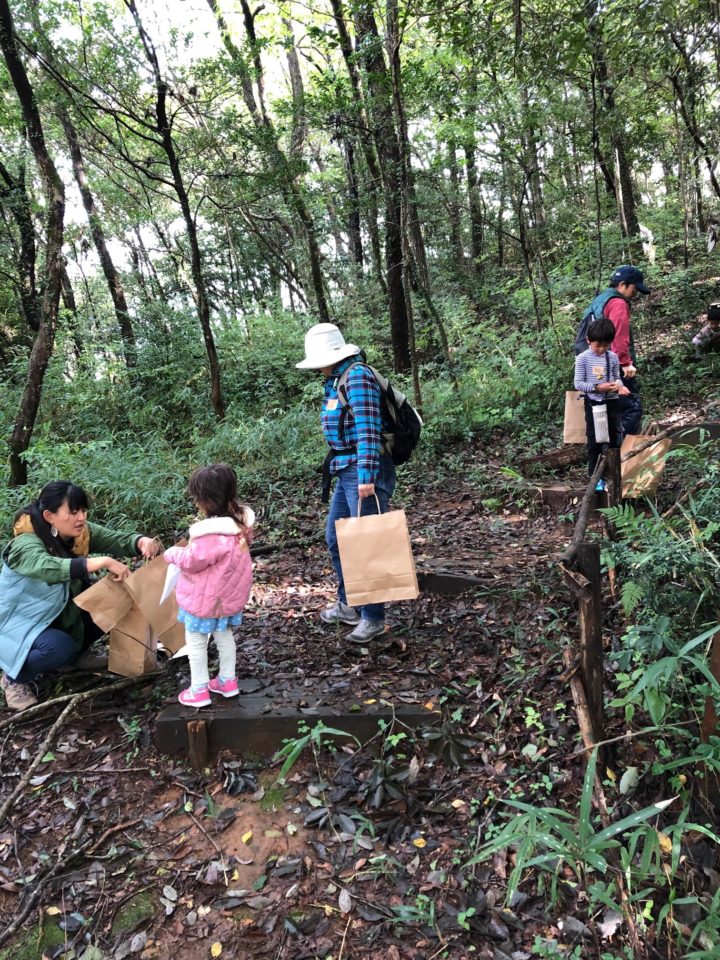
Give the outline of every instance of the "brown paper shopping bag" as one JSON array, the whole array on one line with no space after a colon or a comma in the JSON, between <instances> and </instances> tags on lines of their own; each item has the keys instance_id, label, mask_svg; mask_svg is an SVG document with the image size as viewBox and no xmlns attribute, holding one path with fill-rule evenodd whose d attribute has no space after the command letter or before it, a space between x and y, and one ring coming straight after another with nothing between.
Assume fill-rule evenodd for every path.
<instances>
[{"instance_id":1,"label":"brown paper shopping bag","mask_svg":"<svg viewBox=\"0 0 720 960\"><path fill-rule=\"evenodd\" d=\"M83 610L87 611L101 630L108 634L128 614L133 605L133 600L121 582L115 580L109 576L105 576L74 598L75 604Z\"/></svg>"},{"instance_id":2,"label":"brown paper shopping bag","mask_svg":"<svg viewBox=\"0 0 720 960\"><path fill-rule=\"evenodd\" d=\"M121 583L106 576L75 598L75 603L90 614L99 627L109 633L109 671L125 676L138 676L156 669L156 654L158 639L173 654L184 644L184 627L176 621L178 610L174 592L160 605L167 566L161 556L142 566Z\"/></svg>"},{"instance_id":3,"label":"brown paper shopping bag","mask_svg":"<svg viewBox=\"0 0 720 960\"><path fill-rule=\"evenodd\" d=\"M414 559L412 553L406 517L404 510L394 510L381 514L354 517L335 521L339 552L348 604L354 606L391 601L416 599L419 595Z\"/></svg>"},{"instance_id":4,"label":"brown paper shopping bag","mask_svg":"<svg viewBox=\"0 0 720 960\"><path fill-rule=\"evenodd\" d=\"M152 672L157 669L157 660L156 656L158 637L138 607L134 605L130 611L110 633L109 658L108 671L130 677Z\"/></svg>"},{"instance_id":5,"label":"brown paper shopping bag","mask_svg":"<svg viewBox=\"0 0 720 960\"><path fill-rule=\"evenodd\" d=\"M651 495L656 489L665 467L667 455L671 445L671 439L665 438L650 446L625 462L621 462L622 488L622 497L633 498ZM652 439L649 435L627 435L623 440L621 448L621 456L628 453Z\"/></svg>"},{"instance_id":6,"label":"brown paper shopping bag","mask_svg":"<svg viewBox=\"0 0 720 960\"><path fill-rule=\"evenodd\" d=\"M577 391L566 391L565 398L563 441L566 444L578 444L587 442L584 404L583 400L584 395Z\"/></svg>"}]
</instances>

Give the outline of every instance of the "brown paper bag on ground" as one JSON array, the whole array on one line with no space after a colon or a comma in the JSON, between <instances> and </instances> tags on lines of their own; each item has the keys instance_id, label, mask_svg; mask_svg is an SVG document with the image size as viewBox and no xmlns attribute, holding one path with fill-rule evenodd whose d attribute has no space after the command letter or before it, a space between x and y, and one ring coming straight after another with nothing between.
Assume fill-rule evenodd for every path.
<instances>
[{"instance_id":1,"label":"brown paper bag on ground","mask_svg":"<svg viewBox=\"0 0 720 960\"><path fill-rule=\"evenodd\" d=\"M352 606L360 606L372 603L416 599L419 595L414 559L412 554L405 512L401 510L394 510L386 513L336 520L336 528L339 552L348 604Z\"/></svg>"},{"instance_id":2,"label":"brown paper bag on ground","mask_svg":"<svg viewBox=\"0 0 720 960\"><path fill-rule=\"evenodd\" d=\"M99 627L110 634L108 670L123 676L138 676L157 669L156 654L158 639L173 654L184 644L184 626L177 622L178 608L174 593L160 606L159 601L163 589L167 565L159 556L133 572L123 583L106 576L74 599L75 603L90 614Z\"/></svg>"},{"instance_id":3,"label":"brown paper bag on ground","mask_svg":"<svg viewBox=\"0 0 720 960\"><path fill-rule=\"evenodd\" d=\"M98 627L107 634L130 612L134 601L122 583L106 576L75 597L74 602L77 606L89 613Z\"/></svg>"},{"instance_id":4,"label":"brown paper bag on ground","mask_svg":"<svg viewBox=\"0 0 720 960\"><path fill-rule=\"evenodd\" d=\"M161 634L171 629L177 622L178 608L174 591L161 605L159 601L163 591L168 565L161 557L156 557L132 573L123 584L156 633Z\"/></svg>"},{"instance_id":5,"label":"brown paper bag on ground","mask_svg":"<svg viewBox=\"0 0 720 960\"><path fill-rule=\"evenodd\" d=\"M139 676L157 669L156 651L157 647L157 636L139 608L135 604L122 620L110 633L109 660L108 671L129 677Z\"/></svg>"},{"instance_id":6,"label":"brown paper bag on ground","mask_svg":"<svg viewBox=\"0 0 720 960\"><path fill-rule=\"evenodd\" d=\"M668 452L671 446L671 439L667 438L654 444L627 461L621 462L622 492L622 497L633 498L651 495L656 489L664 469ZM646 435L626 435L621 445L621 456L640 446L652 438Z\"/></svg>"},{"instance_id":7,"label":"brown paper bag on ground","mask_svg":"<svg viewBox=\"0 0 720 960\"><path fill-rule=\"evenodd\" d=\"M563 444L580 444L587 442L583 394L577 391L566 391L565 398Z\"/></svg>"}]
</instances>

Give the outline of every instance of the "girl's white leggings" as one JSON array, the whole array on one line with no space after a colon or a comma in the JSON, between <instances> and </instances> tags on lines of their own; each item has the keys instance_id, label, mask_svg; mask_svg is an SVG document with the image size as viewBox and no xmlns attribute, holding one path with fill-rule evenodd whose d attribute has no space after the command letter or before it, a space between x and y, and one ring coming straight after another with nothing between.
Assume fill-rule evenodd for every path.
<instances>
[{"instance_id":1,"label":"girl's white leggings","mask_svg":"<svg viewBox=\"0 0 720 960\"><path fill-rule=\"evenodd\" d=\"M186 628L186 641L191 674L191 686L200 687L209 683L208 664L208 643L210 634L191 631ZM236 644L231 628L216 631L212 634L219 654L219 675L225 679L232 678L236 676Z\"/></svg>"}]
</instances>

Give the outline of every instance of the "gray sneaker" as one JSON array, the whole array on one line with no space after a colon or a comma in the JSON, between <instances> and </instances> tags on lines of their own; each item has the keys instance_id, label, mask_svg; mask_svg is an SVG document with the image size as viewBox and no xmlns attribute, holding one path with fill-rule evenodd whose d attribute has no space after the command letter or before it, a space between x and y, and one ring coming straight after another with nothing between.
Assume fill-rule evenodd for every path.
<instances>
[{"instance_id":1,"label":"gray sneaker","mask_svg":"<svg viewBox=\"0 0 720 960\"><path fill-rule=\"evenodd\" d=\"M385 621L373 621L366 619L361 619L358 625L349 635L348 639L354 643L362 644L379 636L385 632Z\"/></svg>"},{"instance_id":2,"label":"gray sneaker","mask_svg":"<svg viewBox=\"0 0 720 960\"><path fill-rule=\"evenodd\" d=\"M37 704L38 700L30 684L19 683L11 681L4 673L0 682L0 686L3 691L8 709L16 711L22 711Z\"/></svg>"},{"instance_id":3,"label":"gray sneaker","mask_svg":"<svg viewBox=\"0 0 720 960\"><path fill-rule=\"evenodd\" d=\"M354 626L360 622L360 615L355 609L338 600L334 605L326 608L320 613L320 617L323 622L329 624L336 624L340 623Z\"/></svg>"}]
</instances>

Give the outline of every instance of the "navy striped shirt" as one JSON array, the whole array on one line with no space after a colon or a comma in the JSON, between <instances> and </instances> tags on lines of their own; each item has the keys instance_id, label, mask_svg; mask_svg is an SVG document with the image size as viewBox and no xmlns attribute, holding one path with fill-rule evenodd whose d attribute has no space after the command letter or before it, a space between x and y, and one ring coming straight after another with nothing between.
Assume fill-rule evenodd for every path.
<instances>
[{"instance_id":1,"label":"navy striped shirt","mask_svg":"<svg viewBox=\"0 0 720 960\"><path fill-rule=\"evenodd\" d=\"M611 351L601 356L594 353L590 348L576 357L574 383L575 389L583 393L592 401L601 401L617 399L617 391L599 392L594 388L601 383L614 382L620 378L620 368L618 355Z\"/></svg>"}]
</instances>

